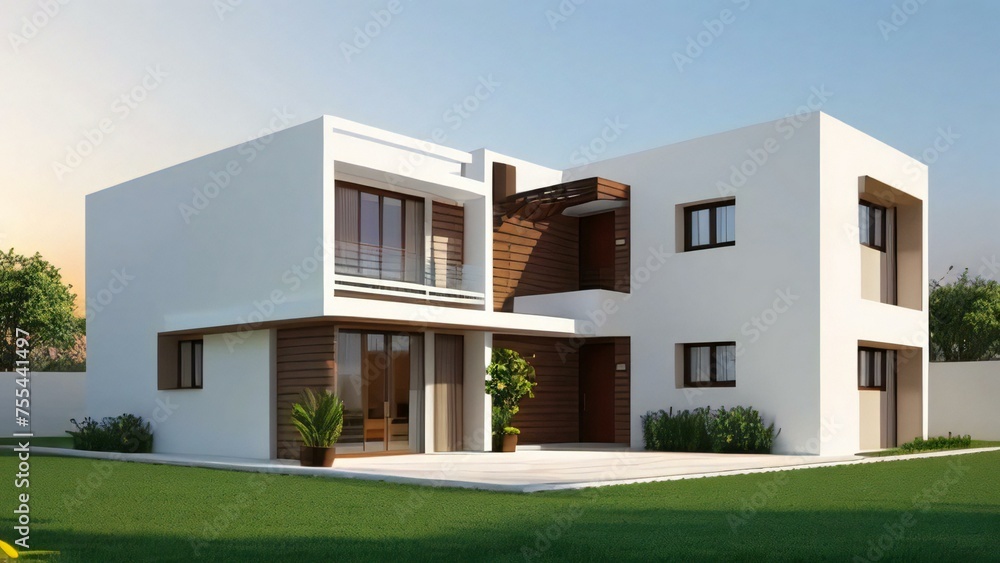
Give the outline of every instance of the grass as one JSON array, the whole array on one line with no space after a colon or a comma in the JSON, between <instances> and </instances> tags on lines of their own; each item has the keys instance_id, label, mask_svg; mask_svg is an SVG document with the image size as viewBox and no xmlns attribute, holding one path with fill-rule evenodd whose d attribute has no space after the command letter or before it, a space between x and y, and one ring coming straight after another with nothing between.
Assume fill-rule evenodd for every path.
<instances>
[{"instance_id":1,"label":"grass","mask_svg":"<svg viewBox=\"0 0 1000 563\"><path fill-rule=\"evenodd\" d=\"M856 556L902 560L999 560L994 537L1000 523L1000 451L968 455L526 495L397 485L379 482L259 474L33 455L31 459L31 548L61 551L60 561L212 561L431 560L461 561L714 559L747 560L846 560ZM15 460L8 452L0 460L5 490L0 495L0 539L12 542ZM867 551L881 541L886 553Z\"/></svg>"},{"instance_id":2,"label":"grass","mask_svg":"<svg viewBox=\"0 0 1000 563\"><path fill-rule=\"evenodd\" d=\"M947 448L934 450L912 451L905 451L899 448L893 448L875 451L859 453L858 455L866 457L882 457L904 455L912 455L937 451L961 449L969 449L995 447L1000 447L1000 441L973 440L968 448Z\"/></svg>"},{"instance_id":3,"label":"grass","mask_svg":"<svg viewBox=\"0 0 1000 563\"><path fill-rule=\"evenodd\" d=\"M68 435L64 437L59 436L55 437L34 437L30 438L30 446L69 448L73 447L72 437ZM19 439L10 437L0 437L0 445L16 445L24 440L23 438Z\"/></svg>"}]
</instances>

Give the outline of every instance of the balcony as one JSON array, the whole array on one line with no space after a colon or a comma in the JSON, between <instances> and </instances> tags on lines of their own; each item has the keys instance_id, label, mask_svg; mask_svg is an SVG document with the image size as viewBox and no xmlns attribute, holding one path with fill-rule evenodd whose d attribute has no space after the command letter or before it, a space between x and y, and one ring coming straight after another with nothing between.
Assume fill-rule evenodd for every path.
<instances>
[{"instance_id":1,"label":"balcony","mask_svg":"<svg viewBox=\"0 0 1000 563\"><path fill-rule=\"evenodd\" d=\"M482 306L485 302L485 295L481 292L469 291L463 288L470 282L460 266L437 264L425 261L421 252L361 243L337 241L336 245L334 286L336 290L380 296L473 306Z\"/></svg>"}]
</instances>

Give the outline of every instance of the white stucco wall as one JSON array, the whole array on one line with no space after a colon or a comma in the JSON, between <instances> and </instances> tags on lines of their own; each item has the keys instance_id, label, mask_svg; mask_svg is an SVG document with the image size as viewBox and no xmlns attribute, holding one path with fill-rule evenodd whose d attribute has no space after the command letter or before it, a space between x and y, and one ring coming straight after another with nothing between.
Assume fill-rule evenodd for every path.
<instances>
[{"instance_id":1,"label":"white stucco wall","mask_svg":"<svg viewBox=\"0 0 1000 563\"><path fill-rule=\"evenodd\" d=\"M30 406L31 432L37 437L45 436L68 437L65 431L73 429L70 419L82 420L86 415L86 372L32 372L30 376ZM13 372L0 372L0 405L3 405L1 432L6 436L28 430L15 424L15 407L16 391L21 388L15 381L19 376Z\"/></svg>"},{"instance_id":2,"label":"white stucco wall","mask_svg":"<svg viewBox=\"0 0 1000 563\"><path fill-rule=\"evenodd\" d=\"M315 257L322 259L322 122L318 120L279 132L268 138L226 149L87 196L87 281L88 309L87 413L95 417L129 412L149 418L157 406L157 333L215 326L253 328L262 321L318 316L323 313L323 276ZM206 388L214 384L206 370Z\"/></svg>"},{"instance_id":3,"label":"white stucco wall","mask_svg":"<svg viewBox=\"0 0 1000 563\"><path fill-rule=\"evenodd\" d=\"M599 335L631 336L631 446L642 446L640 416L649 410L750 405L761 411L768 423L774 421L781 432L775 446L775 452L807 452L809 440L820 433L819 404L819 234L819 127L816 118L795 127L783 122L766 123L587 165L585 176L599 176L631 185L631 245L632 293L618 298L616 311L596 329ZM738 345L736 388L678 389L674 352L677 344L734 340ZM736 196L736 246L678 253L683 246L680 206ZM596 311L581 310L577 318L601 317ZM595 295L581 292L593 309ZM571 169L566 176L579 175Z\"/></svg>"},{"instance_id":4,"label":"white stucco wall","mask_svg":"<svg viewBox=\"0 0 1000 563\"><path fill-rule=\"evenodd\" d=\"M963 435L968 434L978 440L1000 440L1000 412L997 407L1000 402L1000 361L988 362L959 362L939 363L930 363L929 424L928 436Z\"/></svg>"},{"instance_id":5,"label":"white stucco wall","mask_svg":"<svg viewBox=\"0 0 1000 563\"><path fill-rule=\"evenodd\" d=\"M824 453L841 454L853 453L859 449L861 412L857 386L857 350L860 341L890 348L915 347L903 356L900 378L926 378L927 354L920 353L927 343L927 214L928 186L926 165L826 114L819 114L820 132L820 189L821 205L818 222L821 239L819 255L821 322L818 328L821 350L821 401L820 416L828 428L822 448ZM859 179L867 175L922 201L921 266L918 273L923 279L922 310L884 304L862 298L862 254L866 249L860 245L858 235ZM900 436L920 431L921 424L927 422L918 401L910 401L912 394L926 388L926 384L900 380L900 389L907 393L896 403L901 415Z\"/></svg>"},{"instance_id":6,"label":"white stucco wall","mask_svg":"<svg viewBox=\"0 0 1000 563\"><path fill-rule=\"evenodd\" d=\"M203 368L204 380L203 389L185 389L157 391L155 397L170 408L154 419L154 451L161 453L180 453L211 456L223 456L270 459L273 430L274 402L271 391L274 378L272 366L274 330L261 330L248 333L237 346L230 347L224 334L204 336Z\"/></svg>"}]
</instances>

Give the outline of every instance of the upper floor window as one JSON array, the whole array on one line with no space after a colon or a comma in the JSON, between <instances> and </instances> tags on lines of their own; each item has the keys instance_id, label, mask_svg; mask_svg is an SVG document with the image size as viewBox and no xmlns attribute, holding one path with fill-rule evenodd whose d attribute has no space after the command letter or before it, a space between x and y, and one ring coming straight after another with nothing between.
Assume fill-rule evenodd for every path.
<instances>
[{"instance_id":1,"label":"upper floor window","mask_svg":"<svg viewBox=\"0 0 1000 563\"><path fill-rule=\"evenodd\" d=\"M423 247L424 243L424 217L422 200L396 193L338 182L335 188L336 273L389 280L424 283Z\"/></svg>"},{"instance_id":2,"label":"upper floor window","mask_svg":"<svg viewBox=\"0 0 1000 563\"><path fill-rule=\"evenodd\" d=\"M691 206L684 209L685 221L685 251L735 245L735 213L736 207L735 200L724 201Z\"/></svg>"},{"instance_id":3,"label":"upper floor window","mask_svg":"<svg viewBox=\"0 0 1000 563\"><path fill-rule=\"evenodd\" d=\"M687 344L684 347L684 387L734 387L736 383L736 342L721 342L717 343Z\"/></svg>"},{"instance_id":4,"label":"upper floor window","mask_svg":"<svg viewBox=\"0 0 1000 563\"><path fill-rule=\"evenodd\" d=\"M859 238L861 244L884 252L886 248L886 208L866 201L861 201L859 205Z\"/></svg>"}]
</instances>

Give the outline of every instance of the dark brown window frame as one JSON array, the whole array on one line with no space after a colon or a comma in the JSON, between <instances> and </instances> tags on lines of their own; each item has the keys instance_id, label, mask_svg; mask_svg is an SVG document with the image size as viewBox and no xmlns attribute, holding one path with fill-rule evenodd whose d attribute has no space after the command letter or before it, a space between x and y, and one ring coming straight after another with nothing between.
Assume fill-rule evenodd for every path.
<instances>
[{"instance_id":1,"label":"dark brown window frame","mask_svg":"<svg viewBox=\"0 0 1000 563\"><path fill-rule=\"evenodd\" d=\"M723 346L736 346L736 342L732 341L726 342L689 343L683 345L684 355L684 375L683 379L685 387L714 387L727 388L736 386L736 381L716 381L716 360L717 348ZM692 381L690 354L692 348L701 348L704 347L710 347L710 381L706 382L698 382Z\"/></svg>"},{"instance_id":2,"label":"dark brown window frame","mask_svg":"<svg viewBox=\"0 0 1000 563\"><path fill-rule=\"evenodd\" d=\"M406 201L427 205L427 201L423 198L345 181L336 181L334 186L359 191L357 217L358 230L356 237L360 245L361 235L361 217L362 209L360 193L367 193L378 197L379 235L379 248L384 250L384 224L382 220L384 216L384 198L389 197L403 202L400 212L400 231L402 238L402 247L394 250L399 250L405 257L406 217L407 213L406 206ZM383 276L381 256L379 262L379 277L374 279L387 280L391 279ZM394 281L406 281L404 280L390 280Z\"/></svg>"},{"instance_id":3,"label":"dark brown window frame","mask_svg":"<svg viewBox=\"0 0 1000 563\"><path fill-rule=\"evenodd\" d=\"M203 339L187 339L177 341L177 384L175 389L203 389L204 369L203 371L204 345ZM188 386L183 385L183 375L182 348L185 343L191 343L192 346L190 367L191 371L191 380L192 384ZM194 385L195 379L197 356L194 351L196 347L201 349L202 366L202 378L201 385Z\"/></svg>"},{"instance_id":4,"label":"dark brown window frame","mask_svg":"<svg viewBox=\"0 0 1000 563\"><path fill-rule=\"evenodd\" d=\"M886 386L888 375L888 359L889 355L888 350L871 347L858 347L859 358L858 383L858 390L871 390L886 391ZM880 386L872 386L862 385L861 377L862 375L860 367L860 355L863 351L871 353L868 362L868 367L869 373L874 373L875 362L881 357L882 378Z\"/></svg>"},{"instance_id":5,"label":"dark brown window frame","mask_svg":"<svg viewBox=\"0 0 1000 563\"><path fill-rule=\"evenodd\" d=\"M887 220L887 208L883 206L864 200L859 200L859 207L866 207L870 209L878 210L882 213L881 233L877 233L875 226L875 222L872 218L873 216L869 210L869 220L867 226L861 225L859 215L859 241L862 245L882 252L886 252ZM860 230L864 228L868 235L869 243L861 242ZM872 243L874 240L881 240L881 245ZM881 236L877 239L876 234Z\"/></svg>"},{"instance_id":6,"label":"dark brown window frame","mask_svg":"<svg viewBox=\"0 0 1000 563\"><path fill-rule=\"evenodd\" d=\"M692 251L732 246L735 246L736 241L717 242L717 213L714 211L719 208L733 206L735 209L736 203L735 199L719 201L703 204L698 204L684 207L685 235L685 242L684 247L685 251ZM706 210L712 210L709 214L710 219L709 236L711 242L708 244L693 246L691 229L692 223L692 214L697 211Z\"/></svg>"}]
</instances>

